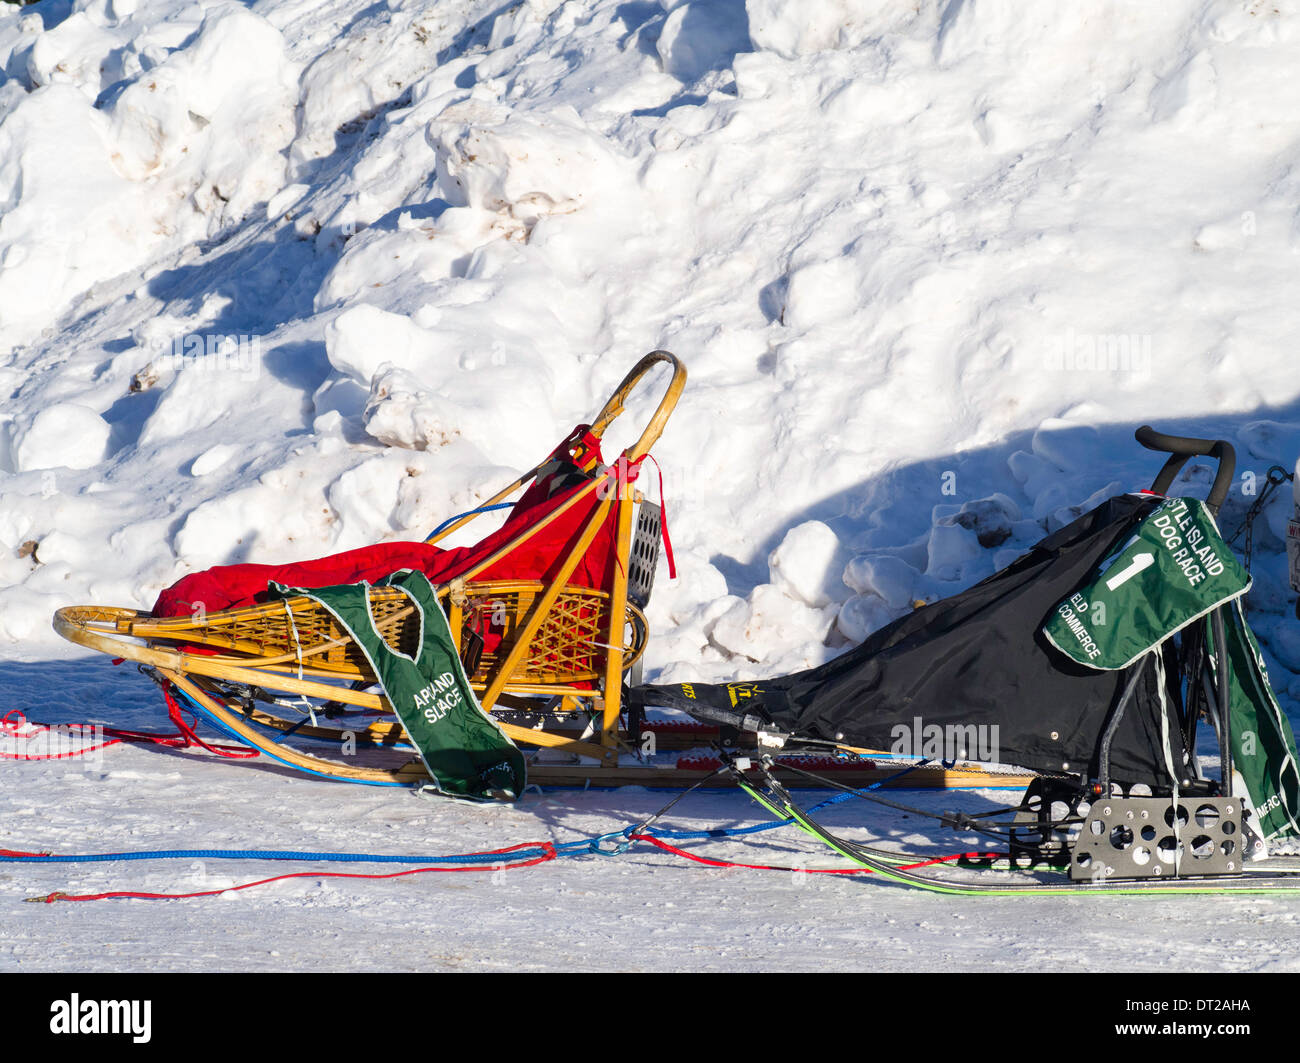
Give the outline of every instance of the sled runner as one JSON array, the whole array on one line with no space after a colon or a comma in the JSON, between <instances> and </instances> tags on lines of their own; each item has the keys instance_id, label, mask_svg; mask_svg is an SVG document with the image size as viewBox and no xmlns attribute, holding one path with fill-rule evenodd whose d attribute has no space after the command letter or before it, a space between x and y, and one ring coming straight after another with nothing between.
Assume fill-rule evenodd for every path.
<instances>
[{"instance_id":1,"label":"sled runner","mask_svg":"<svg viewBox=\"0 0 1300 1063\"><path fill-rule=\"evenodd\" d=\"M1272 693L1258 646L1246 623L1242 603L1251 581L1219 534L1214 519L1233 479L1235 456L1229 443L1165 435L1143 426L1135 436L1144 447L1171 454L1149 492L1116 496L1044 539L1012 565L953 597L925 606L872 634L861 646L816 669L760 682L637 687L633 702L686 710L698 719L755 732L768 749L887 748L897 734L932 726L944 734L997 733L995 761L1031 769L1037 776L1021 805L993 820L953 815L946 824L1001 839L1016 867L1045 863L1067 867L1073 880L1167 879L1240 874L1245 862L1265 854L1268 840L1300 836L1300 774L1292 729ZM881 856L835 839L793 806L781 780L767 772L765 805L876 871ZM1217 474L1206 501L1164 496L1191 456L1217 458ZM1218 772L1203 772L1195 750L1203 722L1211 725L1217 749Z\"/></svg>"},{"instance_id":2,"label":"sled runner","mask_svg":"<svg viewBox=\"0 0 1300 1063\"><path fill-rule=\"evenodd\" d=\"M628 747L621 730L623 677L644 652L648 630L642 609L649 598L663 530L661 508L645 500L633 484L686 385L686 369L671 353L657 350L639 360L590 425L578 425L546 458L475 510L448 521L423 543L386 543L300 564L224 566L189 575L162 593L152 612L82 605L58 610L55 630L75 643L141 664L172 695L218 726L286 765L331 777L377 784L419 782L428 776L419 759L381 765L351 750L406 749L406 735L355 637L321 601L304 594L273 601L268 592L270 582L305 589L378 582L397 570L421 571L435 585L464 669L479 700L513 742L611 766ZM612 465L605 465L599 444L636 387L659 364L672 369L665 391L640 436ZM375 629L390 649L409 656L422 636L421 612L400 588L373 586L367 598ZM435 545L485 512L503 508L522 489L504 524L473 547L445 549ZM288 743L293 736L337 744L343 755L318 754Z\"/></svg>"}]
</instances>

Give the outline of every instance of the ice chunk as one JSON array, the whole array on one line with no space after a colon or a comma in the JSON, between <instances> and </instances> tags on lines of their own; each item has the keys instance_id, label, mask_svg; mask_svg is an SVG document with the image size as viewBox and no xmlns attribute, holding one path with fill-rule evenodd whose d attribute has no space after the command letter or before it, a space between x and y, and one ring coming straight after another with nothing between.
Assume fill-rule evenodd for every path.
<instances>
[{"instance_id":1,"label":"ice chunk","mask_svg":"<svg viewBox=\"0 0 1300 1063\"><path fill-rule=\"evenodd\" d=\"M325 331L327 357L334 368L364 386L369 387L376 372L386 363L408 367L431 349L431 338L428 332L411 322L409 318L364 303L346 310L327 325Z\"/></svg>"},{"instance_id":2,"label":"ice chunk","mask_svg":"<svg viewBox=\"0 0 1300 1063\"><path fill-rule=\"evenodd\" d=\"M25 426L18 427L13 440L14 464L17 472L64 467L75 469L89 469L101 462L105 456L111 428L96 411L78 403L59 403L40 410Z\"/></svg>"},{"instance_id":3,"label":"ice chunk","mask_svg":"<svg viewBox=\"0 0 1300 1063\"><path fill-rule=\"evenodd\" d=\"M190 472L193 477L202 477L214 471L224 465L232 457L238 453L238 448L228 444L219 444L206 450L193 461Z\"/></svg>"},{"instance_id":4,"label":"ice chunk","mask_svg":"<svg viewBox=\"0 0 1300 1063\"><path fill-rule=\"evenodd\" d=\"M844 570L844 552L836 535L826 524L816 521L809 521L792 528L769 558L770 582L792 597L810 606L819 608L848 597L841 575Z\"/></svg>"},{"instance_id":5,"label":"ice chunk","mask_svg":"<svg viewBox=\"0 0 1300 1063\"><path fill-rule=\"evenodd\" d=\"M673 8L665 21L656 45L665 71L683 81L693 82L709 71L727 66L737 52L750 50L750 40L746 29L745 0L714 0L710 2L683 3Z\"/></svg>"},{"instance_id":6,"label":"ice chunk","mask_svg":"<svg viewBox=\"0 0 1300 1063\"><path fill-rule=\"evenodd\" d=\"M928 544L928 562L925 574L946 581L961 579L962 564L980 557L983 551L976 534L956 524L938 524L931 528Z\"/></svg>"},{"instance_id":7,"label":"ice chunk","mask_svg":"<svg viewBox=\"0 0 1300 1063\"><path fill-rule=\"evenodd\" d=\"M811 641L824 640L834 620L835 608L815 609L791 599L779 588L769 583L754 588L748 601L737 600L713 625L711 635L714 642L728 652L759 661L780 657L794 646Z\"/></svg>"},{"instance_id":8,"label":"ice chunk","mask_svg":"<svg viewBox=\"0 0 1300 1063\"><path fill-rule=\"evenodd\" d=\"M414 373L385 362L374 375L364 413L366 431L372 436L387 445L417 450L425 450L444 446L460 435L458 406L423 388Z\"/></svg>"},{"instance_id":9,"label":"ice chunk","mask_svg":"<svg viewBox=\"0 0 1300 1063\"><path fill-rule=\"evenodd\" d=\"M899 615L906 615L890 608L885 601L873 594L866 594L849 599L840 610L836 623L839 630L845 637L855 643L860 643L873 633L891 622Z\"/></svg>"},{"instance_id":10,"label":"ice chunk","mask_svg":"<svg viewBox=\"0 0 1300 1063\"><path fill-rule=\"evenodd\" d=\"M894 609L907 607L912 600L919 575L918 571L900 558L889 555L864 555L853 559L845 569L842 582L860 595L875 595Z\"/></svg>"},{"instance_id":11,"label":"ice chunk","mask_svg":"<svg viewBox=\"0 0 1300 1063\"><path fill-rule=\"evenodd\" d=\"M942 519L940 523L953 524L974 532L980 545L986 548L994 548L1002 545L1012 534L1012 524L1021 519L1021 510L1007 495L997 493L989 497L964 503L957 514Z\"/></svg>"}]
</instances>

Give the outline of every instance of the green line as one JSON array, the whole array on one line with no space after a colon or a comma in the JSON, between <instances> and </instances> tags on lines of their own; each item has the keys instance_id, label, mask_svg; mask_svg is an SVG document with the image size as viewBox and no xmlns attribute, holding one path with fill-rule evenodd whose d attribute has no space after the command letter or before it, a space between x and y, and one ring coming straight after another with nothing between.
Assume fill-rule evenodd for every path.
<instances>
[{"instance_id":1,"label":"green line","mask_svg":"<svg viewBox=\"0 0 1300 1063\"><path fill-rule=\"evenodd\" d=\"M811 820L797 807L787 802L784 814L747 783L741 782L740 787L758 803L779 818L791 818L807 833L844 857L892 881L937 893L960 896L1032 896L1036 895L1079 896L1102 893L1124 895L1220 895L1224 894L1281 895L1300 893L1300 884L1268 886L1225 884L1190 884L1186 886L1167 886L1111 885L1107 883L1088 885L1043 884L1032 886L961 884L942 883L930 877L910 874L898 870L883 862L846 849L837 839Z\"/></svg>"}]
</instances>

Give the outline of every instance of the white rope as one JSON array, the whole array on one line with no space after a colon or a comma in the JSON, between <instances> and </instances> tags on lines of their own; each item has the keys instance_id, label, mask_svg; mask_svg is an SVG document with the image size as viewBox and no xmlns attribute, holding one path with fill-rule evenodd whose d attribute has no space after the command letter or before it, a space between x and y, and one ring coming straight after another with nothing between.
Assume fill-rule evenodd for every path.
<instances>
[{"instance_id":1,"label":"white rope","mask_svg":"<svg viewBox=\"0 0 1300 1063\"><path fill-rule=\"evenodd\" d=\"M297 677L300 683L304 681L302 648L300 640L289 599L287 597L284 601L287 617L293 640L297 661ZM298 700L305 708L313 727L319 726L314 710L314 705L301 693Z\"/></svg>"}]
</instances>

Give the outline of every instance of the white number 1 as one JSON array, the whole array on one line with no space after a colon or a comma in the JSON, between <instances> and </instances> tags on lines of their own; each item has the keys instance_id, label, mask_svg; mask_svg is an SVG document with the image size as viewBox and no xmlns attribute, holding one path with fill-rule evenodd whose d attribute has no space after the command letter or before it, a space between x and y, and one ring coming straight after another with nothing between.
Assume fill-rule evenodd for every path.
<instances>
[{"instance_id":1,"label":"white number 1","mask_svg":"<svg viewBox=\"0 0 1300 1063\"><path fill-rule=\"evenodd\" d=\"M1111 591L1115 590L1134 576L1154 564L1154 555L1149 552L1143 552L1135 555L1127 566L1106 581L1106 587Z\"/></svg>"}]
</instances>

